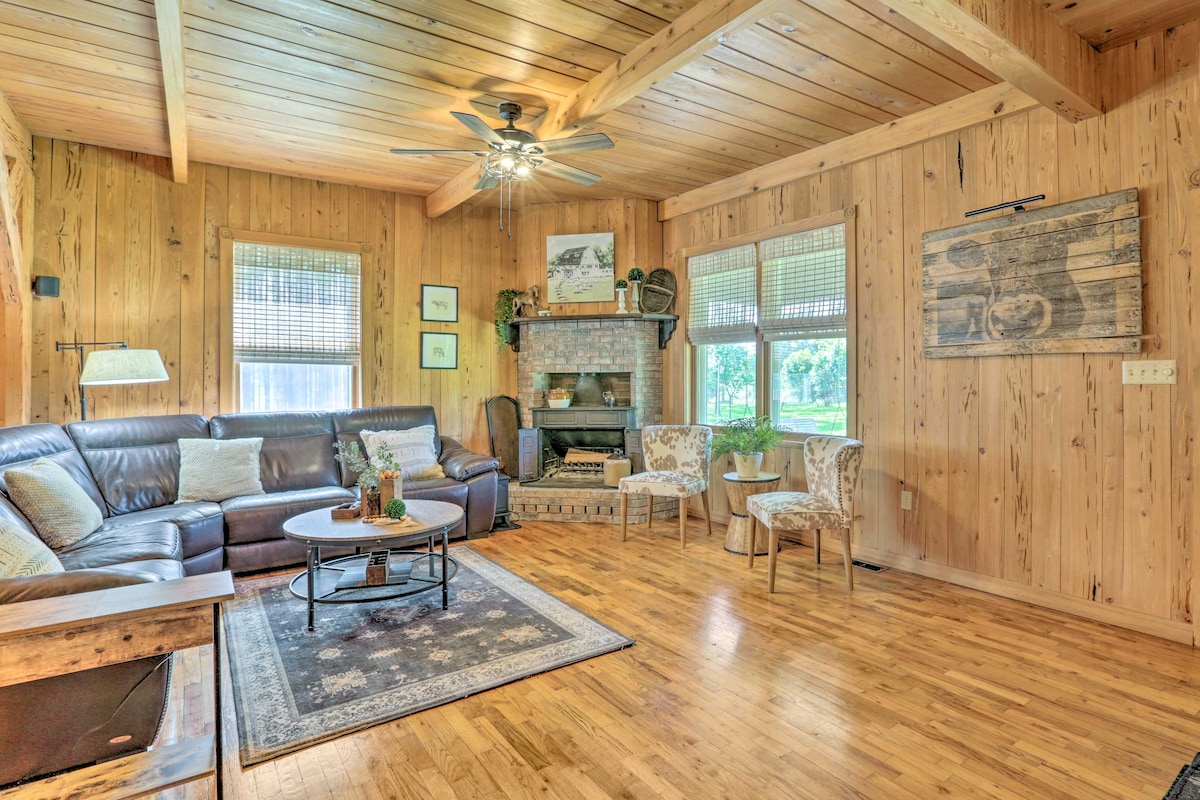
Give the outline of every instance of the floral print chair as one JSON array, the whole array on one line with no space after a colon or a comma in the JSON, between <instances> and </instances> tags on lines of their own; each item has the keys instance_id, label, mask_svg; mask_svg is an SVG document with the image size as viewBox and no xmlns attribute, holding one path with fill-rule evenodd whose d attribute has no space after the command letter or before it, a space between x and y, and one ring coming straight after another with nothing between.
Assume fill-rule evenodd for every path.
<instances>
[{"instance_id":1,"label":"floral print chair","mask_svg":"<svg viewBox=\"0 0 1200 800\"><path fill-rule=\"evenodd\" d=\"M804 443L804 466L809 493L795 492L772 492L751 496L747 501L747 511L750 517L749 549L748 564L753 567L757 522L766 525L769 535L768 592L774 592L779 530L814 530L815 563L821 563L821 529L837 529L841 532L847 589L853 591L853 583L850 533L853 517L853 500L861 468L864 448L862 442L848 438L828 436L811 436Z\"/></svg>"},{"instance_id":2,"label":"floral print chair","mask_svg":"<svg viewBox=\"0 0 1200 800\"><path fill-rule=\"evenodd\" d=\"M675 497L679 499L680 517L679 531L681 548L686 545L687 498L697 494L701 494L708 534L712 534L708 495L708 480L711 457L712 430L706 426L665 426L646 426L642 431L642 447L647 471L619 479L619 490L621 497L621 539L625 542L627 533L628 499L630 494L650 495L647 516L647 529L652 528L653 496Z\"/></svg>"}]
</instances>

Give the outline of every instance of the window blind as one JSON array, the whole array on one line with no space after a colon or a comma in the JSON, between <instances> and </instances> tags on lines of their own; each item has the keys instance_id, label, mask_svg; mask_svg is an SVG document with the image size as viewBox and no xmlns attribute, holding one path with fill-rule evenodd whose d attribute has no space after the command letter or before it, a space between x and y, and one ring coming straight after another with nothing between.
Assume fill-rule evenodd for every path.
<instances>
[{"instance_id":1,"label":"window blind","mask_svg":"<svg viewBox=\"0 0 1200 800\"><path fill-rule=\"evenodd\" d=\"M843 335L847 332L845 278L846 274L845 225L838 224L760 242L762 265L761 312L759 327L766 341L797 337L814 338Z\"/></svg>"},{"instance_id":2,"label":"window blind","mask_svg":"<svg viewBox=\"0 0 1200 800\"><path fill-rule=\"evenodd\" d=\"M235 361L266 363L307 363L355 365L360 363L361 339L360 255L355 253L242 242L235 242L233 272L233 344Z\"/></svg>"},{"instance_id":3,"label":"window blind","mask_svg":"<svg viewBox=\"0 0 1200 800\"><path fill-rule=\"evenodd\" d=\"M753 244L690 257L688 263L689 292L688 339L695 345L747 342L754 340L757 314L756 303L756 252Z\"/></svg>"}]
</instances>

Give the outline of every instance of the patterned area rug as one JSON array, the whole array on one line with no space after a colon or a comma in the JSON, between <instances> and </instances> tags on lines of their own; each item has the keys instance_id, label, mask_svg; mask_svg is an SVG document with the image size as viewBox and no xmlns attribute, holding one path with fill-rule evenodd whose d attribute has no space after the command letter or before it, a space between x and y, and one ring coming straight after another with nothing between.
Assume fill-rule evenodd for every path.
<instances>
[{"instance_id":1,"label":"patterned area rug","mask_svg":"<svg viewBox=\"0 0 1200 800\"><path fill-rule=\"evenodd\" d=\"M1172 786L1162 800L1200 800L1200 753L1197 754L1192 763L1183 767Z\"/></svg>"},{"instance_id":2,"label":"patterned area rug","mask_svg":"<svg viewBox=\"0 0 1200 800\"><path fill-rule=\"evenodd\" d=\"M226 646L233 678L242 766L248 766L336 737L534 675L629 646L633 642L464 546L450 550L460 568L450 582L449 609L442 611L438 589L405 598L355 604L317 605L314 633L306 630L306 603L290 594L287 575L237 583L235 599L224 606Z\"/></svg>"}]
</instances>

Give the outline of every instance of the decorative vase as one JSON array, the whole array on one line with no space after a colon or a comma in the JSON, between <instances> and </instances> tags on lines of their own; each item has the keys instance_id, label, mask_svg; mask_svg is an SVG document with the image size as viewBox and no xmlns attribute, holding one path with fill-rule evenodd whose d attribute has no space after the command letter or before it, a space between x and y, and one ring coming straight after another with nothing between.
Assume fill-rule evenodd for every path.
<instances>
[{"instance_id":1,"label":"decorative vase","mask_svg":"<svg viewBox=\"0 0 1200 800\"><path fill-rule=\"evenodd\" d=\"M395 498L402 498L402 478L396 478L394 479L381 479L379 487L379 501L381 511L386 508L389 501Z\"/></svg>"},{"instance_id":2,"label":"decorative vase","mask_svg":"<svg viewBox=\"0 0 1200 800\"><path fill-rule=\"evenodd\" d=\"M631 309L632 313L641 313L640 304L639 287L640 281L630 281L631 293Z\"/></svg>"},{"instance_id":3,"label":"decorative vase","mask_svg":"<svg viewBox=\"0 0 1200 800\"><path fill-rule=\"evenodd\" d=\"M746 454L734 453L734 460L738 478L750 479L758 477L763 459L763 453L750 453Z\"/></svg>"},{"instance_id":4,"label":"decorative vase","mask_svg":"<svg viewBox=\"0 0 1200 800\"><path fill-rule=\"evenodd\" d=\"M624 314L628 313L626 306L625 295L627 290L624 288L617 288L618 298L618 308L616 312L618 314Z\"/></svg>"},{"instance_id":5,"label":"decorative vase","mask_svg":"<svg viewBox=\"0 0 1200 800\"><path fill-rule=\"evenodd\" d=\"M375 517L382 516L381 494L378 487L360 487L361 506L364 517Z\"/></svg>"}]
</instances>

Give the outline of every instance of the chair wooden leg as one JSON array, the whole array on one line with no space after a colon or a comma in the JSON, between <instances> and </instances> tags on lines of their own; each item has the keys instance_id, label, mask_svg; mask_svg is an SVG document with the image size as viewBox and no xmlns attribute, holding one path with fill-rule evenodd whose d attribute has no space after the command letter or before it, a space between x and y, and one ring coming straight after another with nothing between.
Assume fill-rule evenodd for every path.
<instances>
[{"instance_id":1,"label":"chair wooden leg","mask_svg":"<svg viewBox=\"0 0 1200 800\"><path fill-rule=\"evenodd\" d=\"M708 489L701 493L703 510L707 528L707 535L711 536L712 532L711 519L709 505L709 500Z\"/></svg>"},{"instance_id":2,"label":"chair wooden leg","mask_svg":"<svg viewBox=\"0 0 1200 800\"><path fill-rule=\"evenodd\" d=\"M821 562L821 529L815 529L814 534L815 563L819 565Z\"/></svg>"},{"instance_id":3,"label":"chair wooden leg","mask_svg":"<svg viewBox=\"0 0 1200 800\"><path fill-rule=\"evenodd\" d=\"M687 510L687 505L686 498L679 498L679 522L680 544L682 550L686 545L686 532Z\"/></svg>"},{"instance_id":4,"label":"chair wooden leg","mask_svg":"<svg viewBox=\"0 0 1200 800\"><path fill-rule=\"evenodd\" d=\"M842 529L843 553L848 591L853 591L853 581L850 533L850 529Z\"/></svg>"},{"instance_id":5,"label":"chair wooden leg","mask_svg":"<svg viewBox=\"0 0 1200 800\"><path fill-rule=\"evenodd\" d=\"M652 530L654 495L647 495L647 521L646 526L648 530Z\"/></svg>"},{"instance_id":6,"label":"chair wooden leg","mask_svg":"<svg viewBox=\"0 0 1200 800\"><path fill-rule=\"evenodd\" d=\"M768 562L768 593L773 593L775 590L775 578L778 550L778 533L776 528L769 528L769 536L768 543L769 547Z\"/></svg>"},{"instance_id":7,"label":"chair wooden leg","mask_svg":"<svg viewBox=\"0 0 1200 800\"><path fill-rule=\"evenodd\" d=\"M756 529L758 521L756 517L750 514L749 519L748 546L748 567L753 569L754 563L756 546L755 542L756 534Z\"/></svg>"},{"instance_id":8,"label":"chair wooden leg","mask_svg":"<svg viewBox=\"0 0 1200 800\"><path fill-rule=\"evenodd\" d=\"M621 540L626 542L627 532L628 502L628 494L621 491L620 496L621 518Z\"/></svg>"}]
</instances>

